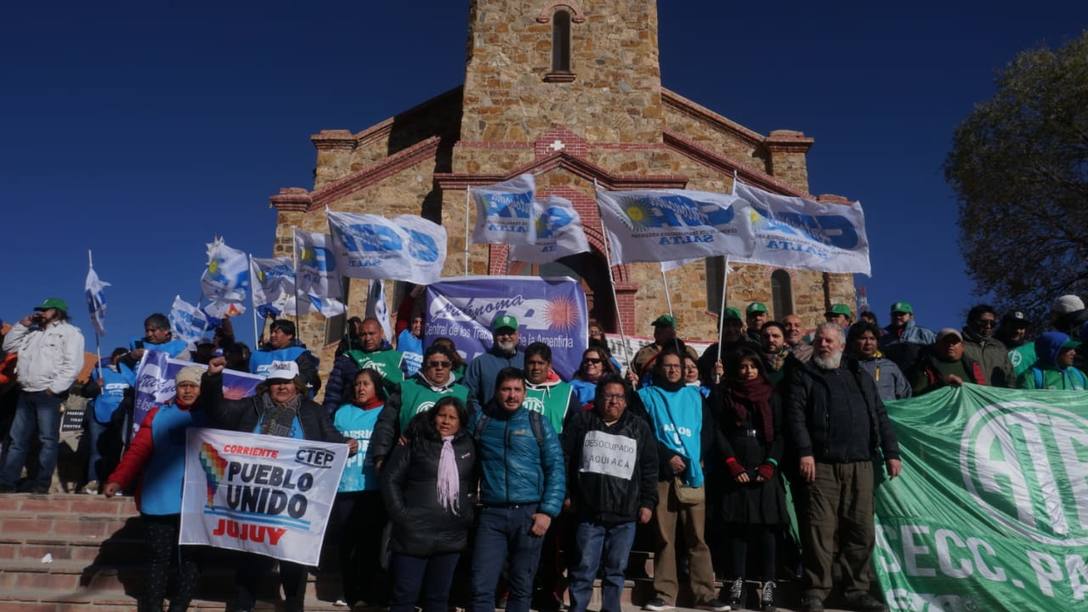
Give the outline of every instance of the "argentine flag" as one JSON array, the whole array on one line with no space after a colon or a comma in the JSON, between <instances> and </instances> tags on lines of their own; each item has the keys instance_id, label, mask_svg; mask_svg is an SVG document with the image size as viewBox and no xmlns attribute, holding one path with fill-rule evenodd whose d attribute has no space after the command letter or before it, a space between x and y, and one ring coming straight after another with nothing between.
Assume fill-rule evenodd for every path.
<instances>
[{"instance_id":1,"label":"argentine flag","mask_svg":"<svg viewBox=\"0 0 1088 612\"><path fill-rule=\"evenodd\" d=\"M105 287L110 286L110 283L102 281L98 278L92 266L89 267L85 283L85 294L88 306L91 321L97 335L101 336L104 335L104 319L106 311L106 302L103 291Z\"/></svg>"}]
</instances>

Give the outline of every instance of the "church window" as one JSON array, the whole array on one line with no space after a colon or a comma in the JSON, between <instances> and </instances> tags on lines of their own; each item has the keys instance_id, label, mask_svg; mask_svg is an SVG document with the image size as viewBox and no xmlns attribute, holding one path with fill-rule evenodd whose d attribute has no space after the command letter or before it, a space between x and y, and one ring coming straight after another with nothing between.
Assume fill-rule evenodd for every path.
<instances>
[{"instance_id":1,"label":"church window","mask_svg":"<svg viewBox=\"0 0 1088 612\"><path fill-rule=\"evenodd\" d=\"M571 73L571 14L565 10L556 10L553 16L552 23L553 27L552 38L552 73Z\"/></svg>"},{"instance_id":2,"label":"church window","mask_svg":"<svg viewBox=\"0 0 1088 612\"><path fill-rule=\"evenodd\" d=\"M771 276L771 282L773 315L775 320L781 321L788 315L793 314L793 305L791 279L789 273L784 270L779 269L774 271Z\"/></svg>"}]
</instances>

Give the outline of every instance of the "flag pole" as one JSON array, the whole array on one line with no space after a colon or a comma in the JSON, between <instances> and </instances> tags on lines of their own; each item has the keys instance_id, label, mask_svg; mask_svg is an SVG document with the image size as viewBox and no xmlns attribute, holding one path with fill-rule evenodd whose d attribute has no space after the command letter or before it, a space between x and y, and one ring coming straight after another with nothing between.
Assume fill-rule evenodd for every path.
<instances>
[{"instance_id":1,"label":"flag pole","mask_svg":"<svg viewBox=\"0 0 1088 612\"><path fill-rule=\"evenodd\" d=\"M102 359L100 347L100 336L98 332L98 326L91 323L95 330L95 338L97 361L97 368L99 380L102 380L102 370L101 372ZM93 261L92 250L88 248L88 264L90 269L93 269Z\"/></svg>"},{"instance_id":2,"label":"flag pole","mask_svg":"<svg viewBox=\"0 0 1088 612\"><path fill-rule=\"evenodd\" d=\"M618 301L610 256L609 239L609 235L603 221L603 215L600 214L599 203L598 204L598 214L601 222L602 236L611 291L616 311L617 320L617 324L623 344L627 364L628 372L633 371L631 360L631 352L628 345L623 324L623 320ZM594 179L595 197L599 187L596 177Z\"/></svg>"},{"instance_id":3,"label":"flag pole","mask_svg":"<svg viewBox=\"0 0 1088 612\"><path fill-rule=\"evenodd\" d=\"M259 339L257 310L255 300L255 283L260 281L254 273L252 254L247 254L249 262L249 266L251 277L251 285L250 289L252 314L254 331L254 346L259 347Z\"/></svg>"},{"instance_id":4,"label":"flag pole","mask_svg":"<svg viewBox=\"0 0 1088 612\"><path fill-rule=\"evenodd\" d=\"M727 284L729 265L729 259L727 255L723 257L722 291L721 296L718 335L717 362L721 361L723 337L724 325L724 317L726 310ZM738 177L737 167L733 169L733 181L731 187L731 194L735 196ZM719 377L715 374L716 383Z\"/></svg>"},{"instance_id":5,"label":"flag pole","mask_svg":"<svg viewBox=\"0 0 1088 612\"><path fill-rule=\"evenodd\" d=\"M467 277L469 274L469 226L471 191L471 186L466 186L465 207L465 225L464 248L463 254L464 264L464 272Z\"/></svg>"},{"instance_id":6,"label":"flag pole","mask_svg":"<svg viewBox=\"0 0 1088 612\"><path fill-rule=\"evenodd\" d=\"M299 277L298 273L299 267L298 251L297 226L293 234L293 260L295 283L294 287L295 307L295 315L296 333L300 332L300 321L299 290Z\"/></svg>"}]
</instances>

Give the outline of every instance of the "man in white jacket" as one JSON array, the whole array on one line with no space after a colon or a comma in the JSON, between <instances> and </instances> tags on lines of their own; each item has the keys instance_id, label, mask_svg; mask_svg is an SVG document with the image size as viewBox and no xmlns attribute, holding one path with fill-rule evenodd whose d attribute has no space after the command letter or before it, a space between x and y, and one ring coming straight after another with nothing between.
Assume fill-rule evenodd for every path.
<instances>
[{"instance_id":1,"label":"man in white jacket","mask_svg":"<svg viewBox=\"0 0 1088 612\"><path fill-rule=\"evenodd\" d=\"M34 309L34 313L24 318L11 328L4 340L3 350L17 353L16 375L21 391L10 433L11 444L0 472L0 492L12 492L24 466L36 429L41 445L37 471L27 489L36 493L48 493L59 450L60 408L83 363L84 339L79 329L67 322L67 303L57 298L48 298Z\"/></svg>"}]
</instances>

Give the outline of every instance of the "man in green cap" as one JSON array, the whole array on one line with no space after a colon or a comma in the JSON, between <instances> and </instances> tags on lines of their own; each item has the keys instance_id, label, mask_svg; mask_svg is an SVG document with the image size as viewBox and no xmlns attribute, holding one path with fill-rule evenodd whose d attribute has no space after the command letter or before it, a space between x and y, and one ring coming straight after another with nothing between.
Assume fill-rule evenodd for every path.
<instances>
[{"instance_id":1,"label":"man in green cap","mask_svg":"<svg viewBox=\"0 0 1088 612\"><path fill-rule=\"evenodd\" d=\"M79 329L69 323L66 302L58 298L48 298L34 308L34 312L16 323L4 338L3 351L17 353L18 379L21 389L10 433L11 441L4 464L0 472L0 492L13 492L28 457L33 437L36 430L41 446L35 478L27 486L33 493L48 493L59 452L60 411L61 405L83 364L84 339Z\"/></svg>"},{"instance_id":2,"label":"man in green cap","mask_svg":"<svg viewBox=\"0 0 1088 612\"><path fill-rule=\"evenodd\" d=\"M749 340L756 345L761 345L762 340L761 335L762 326L769 318L769 312L767 307L764 303L758 302L753 302L748 305L746 312L747 334Z\"/></svg>"},{"instance_id":3,"label":"man in green cap","mask_svg":"<svg viewBox=\"0 0 1088 612\"><path fill-rule=\"evenodd\" d=\"M491 348L488 352L477 355L469 365L466 371L464 384L469 388L468 400L470 409L474 411L479 410L489 402L494 394L496 377L501 370L510 367L524 370L524 352L519 350L519 323L516 318L508 314L500 314L493 319L491 328L494 340Z\"/></svg>"},{"instance_id":4,"label":"man in green cap","mask_svg":"<svg viewBox=\"0 0 1088 612\"><path fill-rule=\"evenodd\" d=\"M637 376L641 377L647 373L649 367L653 362L658 353L666 347L675 343L677 338L675 317L668 314L662 314L651 323L654 329L654 342L642 347L635 355L632 361L632 366ZM694 350L685 345L686 352L694 359L698 359L698 355Z\"/></svg>"},{"instance_id":5,"label":"man in green cap","mask_svg":"<svg viewBox=\"0 0 1088 612\"><path fill-rule=\"evenodd\" d=\"M837 303L831 306L825 314L825 318L827 322L836 324L845 329L849 327L853 320L853 314L850 308L847 304Z\"/></svg>"},{"instance_id":6,"label":"man in green cap","mask_svg":"<svg viewBox=\"0 0 1088 612\"><path fill-rule=\"evenodd\" d=\"M934 344L936 340L936 334L931 330L918 326L914 319L913 307L909 302L899 301L892 304L891 309L891 322L885 329L886 333L880 338L880 350L885 357L893 361L904 372L910 371L917 361L922 348Z\"/></svg>"}]
</instances>

